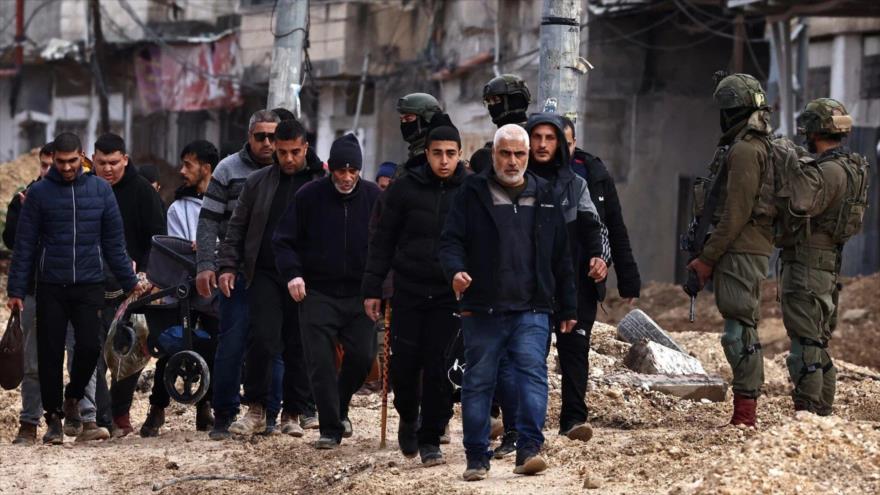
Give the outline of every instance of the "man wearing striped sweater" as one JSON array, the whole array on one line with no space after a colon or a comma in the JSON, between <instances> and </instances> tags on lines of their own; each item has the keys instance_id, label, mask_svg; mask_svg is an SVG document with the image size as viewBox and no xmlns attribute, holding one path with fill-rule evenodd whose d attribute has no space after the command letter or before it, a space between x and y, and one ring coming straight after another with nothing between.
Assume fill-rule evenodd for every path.
<instances>
[{"instance_id":1,"label":"man wearing striped sweater","mask_svg":"<svg viewBox=\"0 0 880 495\"><path fill-rule=\"evenodd\" d=\"M202 296L209 297L217 287L217 242L225 238L227 225L247 177L251 172L272 164L275 147L275 129L280 119L270 110L259 110L250 117L248 128L248 139L242 150L221 160L214 171L203 201L197 228L197 290ZM220 440L230 437L229 428L239 411L240 399L241 367L248 337L248 316L245 284L243 280L237 282L229 298L221 295L220 312L220 326L212 380L213 394L214 425L210 435L211 439Z\"/></svg>"}]
</instances>

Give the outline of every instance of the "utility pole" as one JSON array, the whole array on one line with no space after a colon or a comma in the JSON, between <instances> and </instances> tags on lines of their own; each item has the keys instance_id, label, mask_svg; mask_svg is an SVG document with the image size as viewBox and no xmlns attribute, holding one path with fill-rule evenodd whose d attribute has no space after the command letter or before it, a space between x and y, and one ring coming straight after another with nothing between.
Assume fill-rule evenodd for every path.
<instances>
[{"instance_id":1,"label":"utility pole","mask_svg":"<svg viewBox=\"0 0 880 495\"><path fill-rule=\"evenodd\" d=\"M586 67L579 57L580 31L580 0L544 0L540 33L540 57L538 98L539 108L566 116L576 122L577 118L579 92L579 77L586 72Z\"/></svg>"},{"instance_id":2,"label":"utility pole","mask_svg":"<svg viewBox=\"0 0 880 495\"><path fill-rule=\"evenodd\" d=\"M103 71L103 66L105 47L105 40L103 34L101 22L101 14L99 0L90 0L89 4L91 21L93 33L93 49L91 59L91 66L94 83L98 94L100 116L99 123L100 130L102 134L110 132L110 128L109 105Z\"/></svg>"},{"instance_id":3,"label":"utility pole","mask_svg":"<svg viewBox=\"0 0 880 495\"><path fill-rule=\"evenodd\" d=\"M300 114L299 95L302 82L301 68L302 64L309 4L309 0L278 0L277 5L274 11L277 19L273 32L275 36L270 74L267 108L274 108L281 107L289 109L299 118Z\"/></svg>"}]
</instances>

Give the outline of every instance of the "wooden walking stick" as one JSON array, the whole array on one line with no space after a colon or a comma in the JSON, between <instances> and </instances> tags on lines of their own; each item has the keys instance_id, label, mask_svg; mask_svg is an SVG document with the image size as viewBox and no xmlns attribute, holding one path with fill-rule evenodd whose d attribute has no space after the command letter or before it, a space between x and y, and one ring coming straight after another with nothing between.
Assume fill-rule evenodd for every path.
<instances>
[{"instance_id":1,"label":"wooden walking stick","mask_svg":"<svg viewBox=\"0 0 880 495\"><path fill-rule=\"evenodd\" d=\"M387 414L388 400L389 368L391 311L391 304L390 299L386 301L384 313L384 327L385 331L383 339L382 387L381 424L380 444L379 448L383 450L386 446Z\"/></svg>"}]
</instances>

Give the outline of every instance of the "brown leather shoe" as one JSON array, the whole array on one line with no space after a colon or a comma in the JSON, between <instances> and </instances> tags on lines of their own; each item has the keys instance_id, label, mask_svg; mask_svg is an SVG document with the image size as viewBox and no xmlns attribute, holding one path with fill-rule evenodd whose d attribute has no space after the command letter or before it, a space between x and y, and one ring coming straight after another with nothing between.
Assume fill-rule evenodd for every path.
<instances>
[{"instance_id":1,"label":"brown leather shoe","mask_svg":"<svg viewBox=\"0 0 880 495\"><path fill-rule=\"evenodd\" d=\"M145 438L150 437L157 437L160 433L160 428L165 424L165 409L162 407L153 405L151 406L147 416L140 430L140 436Z\"/></svg>"},{"instance_id":2,"label":"brown leather shoe","mask_svg":"<svg viewBox=\"0 0 880 495\"><path fill-rule=\"evenodd\" d=\"M42 438L43 444L61 445L63 442L63 435L62 421L60 416L56 414L52 414L46 421L48 427L46 432Z\"/></svg>"},{"instance_id":3,"label":"brown leather shoe","mask_svg":"<svg viewBox=\"0 0 880 495\"><path fill-rule=\"evenodd\" d=\"M248 413L230 425L229 430L231 433L239 435L252 435L262 433L266 430L266 413L264 407L258 403L249 404Z\"/></svg>"},{"instance_id":4,"label":"brown leather shoe","mask_svg":"<svg viewBox=\"0 0 880 495\"><path fill-rule=\"evenodd\" d=\"M756 427L756 411L757 399L738 394L734 394L734 408L730 425L743 425L751 427Z\"/></svg>"},{"instance_id":5,"label":"brown leather shoe","mask_svg":"<svg viewBox=\"0 0 880 495\"><path fill-rule=\"evenodd\" d=\"M37 425L25 422L20 422L20 426L17 434L12 443L14 445L35 445L37 438Z\"/></svg>"}]
</instances>

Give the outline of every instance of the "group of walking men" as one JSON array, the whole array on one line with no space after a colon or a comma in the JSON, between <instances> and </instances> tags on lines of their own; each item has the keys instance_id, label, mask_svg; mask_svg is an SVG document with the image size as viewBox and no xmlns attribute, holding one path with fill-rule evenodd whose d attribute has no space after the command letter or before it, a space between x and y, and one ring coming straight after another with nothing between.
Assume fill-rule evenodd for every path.
<instances>
[{"instance_id":1,"label":"group of walking men","mask_svg":"<svg viewBox=\"0 0 880 495\"><path fill-rule=\"evenodd\" d=\"M398 101L401 134L409 147L409 158L394 172L382 173L382 188L361 177L363 154L356 136L348 133L334 141L325 165L316 155L301 124L286 109L260 110L251 116L243 149L221 160L213 144L196 140L180 152L183 184L165 218L155 191L129 162L122 137L108 134L97 139L91 174L83 170L82 147L77 136L64 132L40 153L44 173L19 197L14 240L3 238L14 250L9 286L10 308L25 311L30 344L18 443L34 443L41 406L49 428L42 441L61 444L64 432L85 441L134 432L128 413L138 376L112 381L108 395L100 349L114 312L127 295L143 293L149 286L135 276L148 262L151 236L166 233L192 241L197 256L197 293L208 298L220 292L218 317L194 315L213 336L211 348L199 350L212 367L212 392L197 407L197 427L215 440L276 430L296 437L318 427L317 449L333 449L354 433L348 406L377 360L376 327L390 316L390 381L399 418L397 435L401 452L429 466L441 464L456 393L448 372L450 360L465 363L460 395L468 482L486 477L490 460L515 454L514 473L535 475L548 467L541 454L548 396L546 360L554 334L563 381L559 434L583 442L592 438L586 402L590 337L609 267L614 266L621 298L637 299L641 284L613 180L600 159L577 148L573 123L553 113L527 113L532 96L521 78L505 74L487 82L482 96L497 130L488 145L463 161L460 134L435 97L424 93L408 94ZM703 285L713 278L718 305L726 323L722 343L734 372L734 423L755 424L755 403L763 380L757 328L760 283L768 273L775 215L762 208L773 152L763 92L753 77L737 74L720 81L714 94L721 107L723 192L715 229L700 256L689 265ZM840 144L852 124L841 104L825 99L810 104L801 116L811 151L829 189L802 236L782 248L783 315L794 345L789 359L796 407L828 415L833 400L834 368L825 348L834 326L841 240L833 223L848 195L847 162L859 159ZM169 400L157 379L140 435L158 436ZM61 363L67 336L71 381L62 394ZM490 438L501 436L500 445L490 451Z\"/></svg>"}]
</instances>

